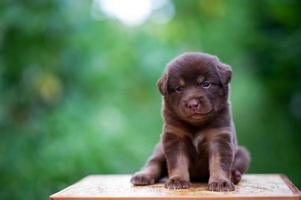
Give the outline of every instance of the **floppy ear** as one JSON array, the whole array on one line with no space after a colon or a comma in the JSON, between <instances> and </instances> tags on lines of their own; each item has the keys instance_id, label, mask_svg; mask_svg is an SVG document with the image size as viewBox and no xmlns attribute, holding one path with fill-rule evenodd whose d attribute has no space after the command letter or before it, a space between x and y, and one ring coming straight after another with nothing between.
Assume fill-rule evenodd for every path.
<instances>
[{"instance_id":1,"label":"floppy ear","mask_svg":"<svg viewBox=\"0 0 301 200\"><path fill-rule=\"evenodd\" d=\"M220 79L224 87L225 86L231 81L232 74L232 70L230 66L219 61L217 61L217 71Z\"/></svg>"},{"instance_id":2,"label":"floppy ear","mask_svg":"<svg viewBox=\"0 0 301 200\"><path fill-rule=\"evenodd\" d=\"M167 87L168 75L166 71L162 76L157 82L157 86L161 94L164 96L167 94Z\"/></svg>"}]
</instances>

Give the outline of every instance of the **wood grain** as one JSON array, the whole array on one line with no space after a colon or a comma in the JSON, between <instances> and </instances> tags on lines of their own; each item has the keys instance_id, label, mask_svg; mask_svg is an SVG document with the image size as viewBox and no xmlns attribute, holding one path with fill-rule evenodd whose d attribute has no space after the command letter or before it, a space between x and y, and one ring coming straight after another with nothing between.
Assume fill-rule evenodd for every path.
<instances>
[{"instance_id":1,"label":"wood grain","mask_svg":"<svg viewBox=\"0 0 301 200\"><path fill-rule=\"evenodd\" d=\"M116 199L121 199L125 200L130 199L142 199L144 200L155 199L208 199L212 200L219 199L217 200L226 199L253 199L257 200L278 199L276 200L287 199L301 200L301 194L297 187L292 184L286 176L274 174L249 174L243 176L242 181L236 187L234 192L211 192L207 190L207 183L193 183L190 189L171 190L165 189L163 183L159 183L151 186L132 186L130 183L130 175L91 175L68 187L57 193L50 196L50 200L82 200L86 199L93 200Z\"/></svg>"}]
</instances>

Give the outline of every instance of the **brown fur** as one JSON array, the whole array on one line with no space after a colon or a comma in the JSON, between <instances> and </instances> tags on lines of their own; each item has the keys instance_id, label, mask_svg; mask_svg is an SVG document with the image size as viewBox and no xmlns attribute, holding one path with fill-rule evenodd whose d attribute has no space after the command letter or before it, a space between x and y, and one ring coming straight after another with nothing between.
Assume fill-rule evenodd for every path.
<instances>
[{"instance_id":1,"label":"brown fur","mask_svg":"<svg viewBox=\"0 0 301 200\"><path fill-rule=\"evenodd\" d=\"M185 53L176 58L169 63L164 74L157 83L159 90L163 97L163 112L164 124L160 142L156 147L153 153L142 170L133 175L131 182L135 185L148 185L154 183L164 176L168 175L168 179L165 184L166 188L178 189L181 188L189 188L191 181L208 181L208 189L212 191L230 191L234 190L234 185L240 181L242 175L248 168L250 159L249 154L245 148L237 146L235 129L231 114L231 110L229 100L229 84L232 74L231 68L227 65L222 63L214 56L208 54L198 53Z\"/></svg>"}]
</instances>

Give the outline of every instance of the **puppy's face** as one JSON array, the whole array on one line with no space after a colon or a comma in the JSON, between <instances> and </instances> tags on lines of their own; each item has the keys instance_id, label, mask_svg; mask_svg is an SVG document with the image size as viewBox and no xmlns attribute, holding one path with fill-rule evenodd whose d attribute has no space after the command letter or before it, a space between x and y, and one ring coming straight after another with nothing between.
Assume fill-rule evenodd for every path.
<instances>
[{"instance_id":1,"label":"puppy's face","mask_svg":"<svg viewBox=\"0 0 301 200\"><path fill-rule=\"evenodd\" d=\"M176 58L168 65L165 73L158 82L158 86L160 91L164 97L167 105L177 116L183 120L194 123L203 121L221 109L227 104L228 90L228 84L231 78L231 71L230 67L220 62L216 57L200 53L186 53Z\"/></svg>"}]
</instances>

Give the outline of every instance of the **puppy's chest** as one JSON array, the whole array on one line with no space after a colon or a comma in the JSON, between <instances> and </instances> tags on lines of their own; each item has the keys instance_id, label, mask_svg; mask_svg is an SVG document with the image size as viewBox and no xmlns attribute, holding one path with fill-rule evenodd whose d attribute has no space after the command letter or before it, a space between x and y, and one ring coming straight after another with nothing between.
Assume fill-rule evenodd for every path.
<instances>
[{"instance_id":1,"label":"puppy's chest","mask_svg":"<svg viewBox=\"0 0 301 200\"><path fill-rule=\"evenodd\" d=\"M207 141L206 134L204 133L198 133L194 135L192 139L191 137L192 148L194 148L195 152L199 154L205 152L203 151L208 151L206 150L207 148Z\"/></svg>"}]
</instances>

